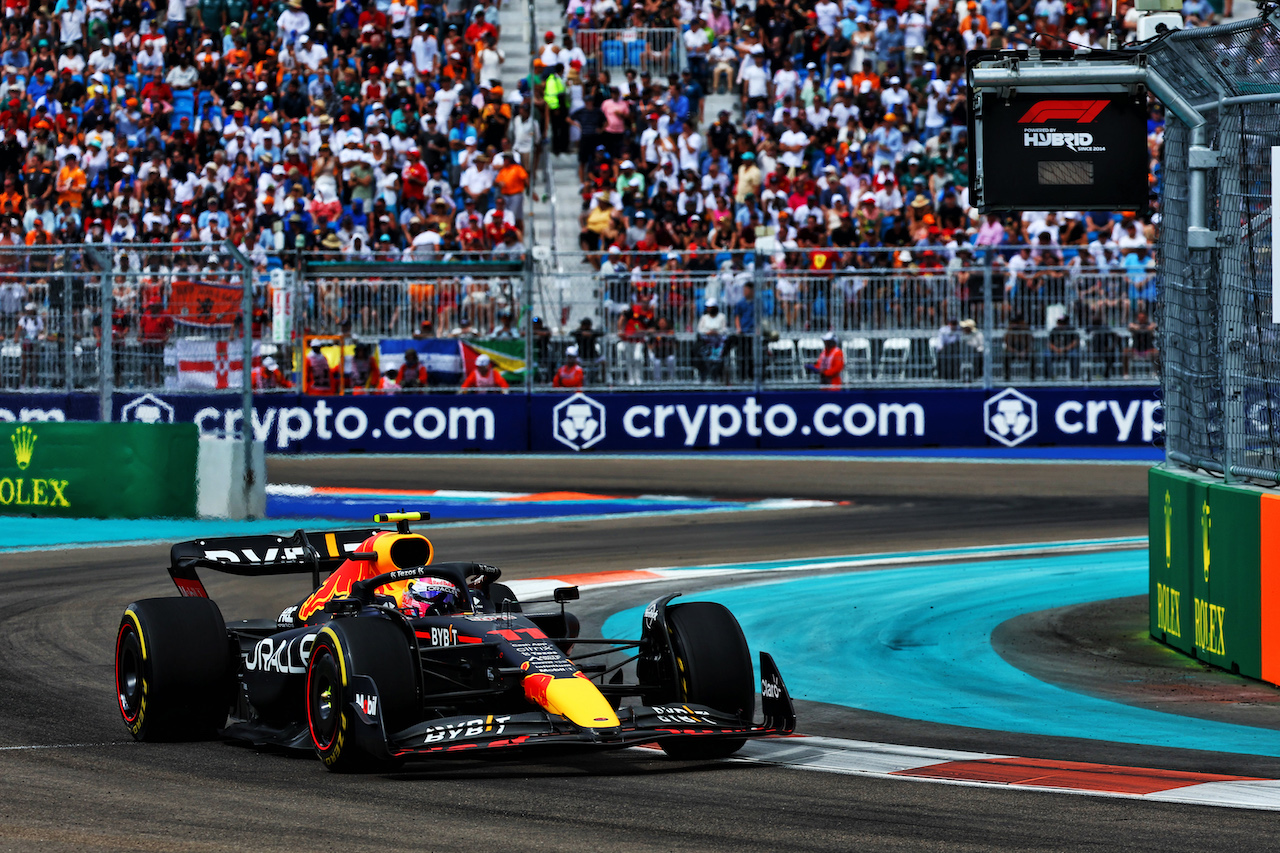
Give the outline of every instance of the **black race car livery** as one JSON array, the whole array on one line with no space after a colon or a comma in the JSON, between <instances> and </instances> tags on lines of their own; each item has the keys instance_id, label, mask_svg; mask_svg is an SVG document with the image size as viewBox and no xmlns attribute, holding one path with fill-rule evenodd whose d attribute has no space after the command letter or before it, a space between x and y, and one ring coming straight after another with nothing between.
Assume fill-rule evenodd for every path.
<instances>
[{"instance_id":1,"label":"black race car livery","mask_svg":"<svg viewBox=\"0 0 1280 853\"><path fill-rule=\"evenodd\" d=\"M583 637L566 603L578 597L576 587L557 588L551 602L522 603L500 579L499 568L477 563L435 562L433 545L408 527L427 513L376 515L375 522L396 524L395 531L376 528L198 540L173 545L169 571L182 597L139 600L126 607L117 638L115 675L120 712L131 733L140 740L187 739L217 735L262 745L311 750L332 770L366 769L413 758L552 746L610 749L655 742L675 758L712 758L730 756L749 738L791 733L796 725L791 698L770 655L759 654L762 722L754 721L756 692L751 656L738 623L723 606L707 602L673 603L677 593L657 598L645 609L638 641ZM309 572L314 592L275 618L226 622L199 579L199 568L250 576Z\"/></svg>"}]
</instances>

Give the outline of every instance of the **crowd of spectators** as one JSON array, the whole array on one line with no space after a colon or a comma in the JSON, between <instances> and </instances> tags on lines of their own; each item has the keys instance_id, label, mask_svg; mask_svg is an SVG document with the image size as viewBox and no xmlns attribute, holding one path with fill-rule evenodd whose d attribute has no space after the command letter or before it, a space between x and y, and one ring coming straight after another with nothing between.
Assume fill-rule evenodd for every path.
<instances>
[{"instance_id":1,"label":"crowd of spectators","mask_svg":"<svg viewBox=\"0 0 1280 853\"><path fill-rule=\"evenodd\" d=\"M79 243L233 242L260 264L289 263L297 251L340 252L360 258L388 260L436 250L523 252L523 200L529 174L511 145L521 124L518 92L503 92L495 7L394 0L168 0L56 0L56 5L6 3L0 79L0 246Z\"/></svg>"},{"instance_id":2,"label":"crowd of spectators","mask_svg":"<svg viewBox=\"0 0 1280 853\"><path fill-rule=\"evenodd\" d=\"M499 81L504 62L495 0L270 0L60 0L40 5L10 0L0 33L0 248L85 243L133 245L231 241L263 271L314 252L372 261L525 256L526 200L540 157L577 151L583 199L581 244L594 265L642 284L648 271L742 273L758 263L795 274L770 292L788 328L818 325L807 273L868 269L955 273L994 248L1007 313L1042 323L1065 278L1082 296L1075 322L1085 324L1098 309L1125 323L1151 306L1159 205L1127 214L1087 212L980 218L970 205L963 62L966 49L1026 45L1100 47L1108 14L1101 0L795 0L734 7L714 0L567 0L564 24L540 36L530 73L507 91ZM635 69L603 62L599 31L619 30L625 38L660 28L677 29L688 63L681 73L662 78L644 70L670 58L676 44L645 41ZM623 322L620 306L657 306L675 331L690 329L706 308L707 292L664 287L620 295L608 323ZM14 334L34 328L26 284L12 281L0 305ZM477 317L461 287L443 330L462 320L496 327L500 307L486 301ZM1153 200L1160 184L1161 110L1153 104L1149 126ZM898 291L879 308L869 299L860 316L903 316ZM899 322L946 323L951 299ZM1205 0L1187 0L1187 25L1207 24L1214 15ZM731 108L707 116L708 96L732 92ZM163 290L134 307L139 317L167 304ZM1126 0L1119 13L1131 35L1137 14ZM725 305L740 303L740 290L721 296ZM53 272L66 259L53 252L47 261ZM349 308L334 321L361 321Z\"/></svg>"},{"instance_id":3,"label":"crowd of spectators","mask_svg":"<svg viewBox=\"0 0 1280 853\"><path fill-rule=\"evenodd\" d=\"M1137 211L1025 212L983 216L971 205L964 53L975 48L1105 48L1110 4L1077 0L764 0L734 9L713 0L636 4L629 9L569 0L570 19L562 38L548 32L540 63L557 91L564 73L567 103L545 109L551 124L563 118L577 142L582 195L580 244L591 264L619 284L605 293L608 308L666 318L679 330L691 331L708 295L724 294L713 279L768 265L769 317L779 329L927 327L981 314L981 271L987 253L993 254L997 324L1019 319L1043 330L1057 325L1052 305L1065 304L1072 324L1124 326L1154 305L1164 111L1153 100L1148 123L1150 204ZM633 28L680 26L689 62L681 74L663 77L583 60L573 31L615 25ZM1183 6L1187 27L1210 23L1215 15L1205 0ZM1120 40L1133 39L1138 14L1128 0L1119 4ZM737 304L739 287L721 302ZM552 152L568 150L552 136Z\"/></svg>"}]
</instances>

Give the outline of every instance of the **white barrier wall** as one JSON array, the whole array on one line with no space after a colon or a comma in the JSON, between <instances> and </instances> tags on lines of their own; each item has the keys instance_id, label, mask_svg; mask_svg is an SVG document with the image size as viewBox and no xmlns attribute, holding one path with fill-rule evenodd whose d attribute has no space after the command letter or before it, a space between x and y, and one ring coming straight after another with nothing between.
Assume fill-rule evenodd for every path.
<instances>
[{"instance_id":1,"label":"white barrier wall","mask_svg":"<svg viewBox=\"0 0 1280 853\"><path fill-rule=\"evenodd\" d=\"M207 518L226 518L230 519L261 518L265 516L266 494L265 448L262 441L253 442L252 460L253 482L246 495L244 484L244 443L240 440L217 437L201 437L199 441L197 468L197 516Z\"/></svg>"}]
</instances>

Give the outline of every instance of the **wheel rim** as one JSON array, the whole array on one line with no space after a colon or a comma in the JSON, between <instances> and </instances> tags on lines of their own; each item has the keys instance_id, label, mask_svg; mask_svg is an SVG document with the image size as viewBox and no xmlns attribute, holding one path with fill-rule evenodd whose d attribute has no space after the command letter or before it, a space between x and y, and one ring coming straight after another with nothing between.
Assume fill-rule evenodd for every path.
<instances>
[{"instance_id":1,"label":"wheel rim","mask_svg":"<svg viewBox=\"0 0 1280 853\"><path fill-rule=\"evenodd\" d=\"M332 656L327 649L314 655L308 673L308 721L314 743L319 750L328 749L333 743L339 726L341 689L334 672L335 668Z\"/></svg>"},{"instance_id":2,"label":"wheel rim","mask_svg":"<svg viewBox=\"0 0 1280 853\"><path fill-rule=\"evenodd\" d=\"M122 626L118 642L116 669L117 695L121 713L127 722L132 723L137 719L140 710L143 693L143 683L142 662L137 637L131 626Z\"/></svg>"}]
</instances>

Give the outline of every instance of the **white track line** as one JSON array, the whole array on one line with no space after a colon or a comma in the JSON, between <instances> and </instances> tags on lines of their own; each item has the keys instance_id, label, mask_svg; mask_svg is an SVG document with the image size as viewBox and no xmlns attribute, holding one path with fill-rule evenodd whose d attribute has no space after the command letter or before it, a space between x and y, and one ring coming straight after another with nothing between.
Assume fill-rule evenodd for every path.
<instances>
[{"instance_id":1,"label":"white track line","mask_svg":"<svg viewBox=\"0 0 1280 853\"><path fill-rule=\"evenodd\" d=\"M1169 784L1169 789L1147 793L1128 793L1106 789L1108 775L1119 773L1129 778L1149 778L1156 787L1167 778L1167 772L1153 769L1090 764L1098 781L1099 788L1071 787L963 778L961 770L953 778L939 778L912 774L952 762L976 762L980 769L984 763L994 765L1013 757L830 738L799 736L795 737L749 741L731 761L762 764L793 769L905 781L1131 799L1259 810L1280 811L1280 779L1242 779L1196 782L1187 779Z\"/></svg>"},{"instance_id":2,"label":"white track line","mask_svg":"<svg viewBox=\"0 0 1280 853\"><path fill-rule=\"evenodd\" d=\"M582 588L601 588L712 577L745 576L786 572L848 570L933 563L963 559L989 559L1146 548L1149 543L1144 536L1107 539L1033 543L1008 546L961 548L896 555L891 553L829 558L779 564L775 561L683 567L656 567L642 570L601 572L597 581L592 574L575 575L570 573L560 577L509 580L505 582L519 598L537 598L550 595L554 589L573 583Z\"/></svg>"}]
</instances>

